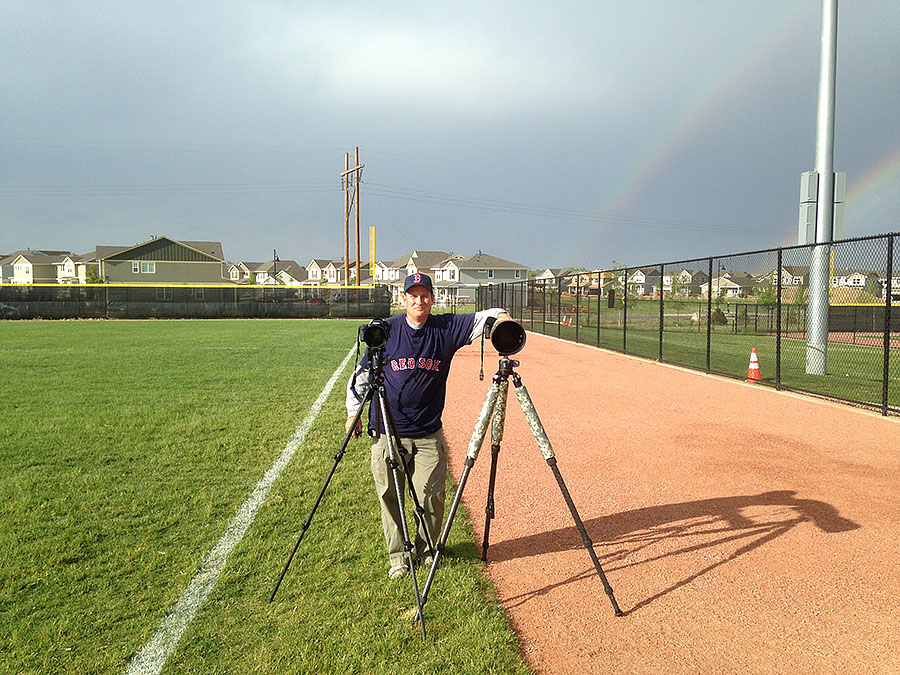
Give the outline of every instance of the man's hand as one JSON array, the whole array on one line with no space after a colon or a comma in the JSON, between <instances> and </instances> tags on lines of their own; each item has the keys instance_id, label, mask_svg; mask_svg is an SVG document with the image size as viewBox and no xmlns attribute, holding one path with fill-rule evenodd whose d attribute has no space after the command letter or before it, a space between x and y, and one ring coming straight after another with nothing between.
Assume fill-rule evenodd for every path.
<instances>
[{"instance_id":1,"label":"man's hand","mask_svg":"<svg viewBox=\"0 0 900 675\"><path fill-rule=\"evenodd\" d=\"M362 428L361 421L356 419L356 416L348 417L348 418L345 424L345 431L349 433L351 429L354 425L354 420L356 420L356 425L353 431L353 437L360 437L362 434Z\"/></svg>"}]
</instances>

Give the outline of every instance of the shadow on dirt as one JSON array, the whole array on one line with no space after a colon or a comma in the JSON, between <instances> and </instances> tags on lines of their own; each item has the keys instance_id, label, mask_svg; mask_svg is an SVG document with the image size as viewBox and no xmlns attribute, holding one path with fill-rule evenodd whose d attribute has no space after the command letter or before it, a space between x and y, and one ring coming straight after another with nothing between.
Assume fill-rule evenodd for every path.
<instances>
[{"instance_id":1,"label":"shadow on dirt","mask_svg":"<svg viewBox=\"0 0 900 675\"><path fill-rule=\"evenodd\" d=\"M730 543L742 543L738 548L722 558L626 610L625 614L631 613L720 566L766 544L801 524L811 523L827 534L858 530L860 525L841 516L832 505L820 501L795 497L796 491L781 490L749 495L717 498L642 508L587 520L584 525L595 546L601 543L608 552L599 556L605 572L625 569L670 557L718 547ZM574 525L489 545L488 559L495 562L551 552L585 548ZM513 606L526 603L529 597L543 594L555 587L596 575L592 567L583 573L559 583L511 599ZM635 554L655 546L663 552L635 559Z\"/></svg>"}]
</instances>

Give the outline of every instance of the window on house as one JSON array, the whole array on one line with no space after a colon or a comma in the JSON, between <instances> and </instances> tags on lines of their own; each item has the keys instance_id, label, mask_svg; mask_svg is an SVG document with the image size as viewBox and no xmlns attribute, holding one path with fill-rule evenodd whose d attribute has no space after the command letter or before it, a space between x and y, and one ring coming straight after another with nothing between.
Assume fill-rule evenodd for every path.
<instances>
[{"instance_id":1,"label":"window on house","mask_svg":"<svg viewBox=\"0 0 900 675\"><path fill-rule=\"evenodd\" d=\"M143 273L155 274L156 271L155 266L155 262L151 262L147 263L142 262L140 271Z\"/></svg>"},{"instance_id":2,"label":"window on house","mask_svg":"<svg viewBox=\"0 0 900 675\"><path fill-rule=\"evenodd\" d=\"M133 262L132 265L132 272L136 274L141 272L140 271L140 264L137 262Z\"/></svg>"},{"instance_id":3,"label":"window on house","mask_svg":"<svg viewBox=\"0 0 900 675\"><path fill-rule=\"evenodd\" d=\"M201 288L195 288L191 290L193 291L193 296L195 300L199 300L201 301L205 299L205 292L204 294L205 289Z\"/></svg>"},{"instance_id":4,"label":"window on house","mask_svg":"<svg viewBox=\"0 0 900 675\"><path fill-rule=\"evenodd\" d=\"M488 271L488 278L493 278L494 276L494 271L495 270L491 269L489 270Z\"/></svg>"},{"instance_id":5,"label":"window on house","mask_svg":"<svg viewBox=\"0 0 900 675\"><path fill-rule=\"evenodd\" d=\"M454 269L450 269L449 272L449 279L452 280L456 280L456 270Z\"/></svg>"},{"instance_id":6,"label":"window on house","mask_svg":"<svg viewBox=\"0 0 900 675\"><path fill-rule=\"evenodd\" d=\"M521 270L517 270L519 269L515 270L514 278L516 279L520 279L521 277Z\"/></svg>"},{"instance_id":7,"label":"window on house","mask_svg":"<svg viewBox=\"0 0 900 675\"><path fill-rule=\"evenodd\" d=\"M157 293L157 300L162 301L171 301L173 298L173 289L166 287L161 287L156 289Z\"/></svg>"}]
</instances>

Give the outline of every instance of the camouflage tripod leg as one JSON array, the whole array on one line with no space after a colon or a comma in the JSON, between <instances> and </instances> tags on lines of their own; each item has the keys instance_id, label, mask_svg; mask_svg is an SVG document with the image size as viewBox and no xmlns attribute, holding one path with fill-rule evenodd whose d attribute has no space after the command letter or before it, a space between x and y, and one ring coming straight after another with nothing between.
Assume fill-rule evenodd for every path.
<instances>
[{"instance_id":1,"label":"camouflage tripod leg","mask_svg":"<svg viewBox=\"0 0 900 675\"><path fill-rule=\"evenodd\" d=\"M588 551L594 566L601 580L605 591L611 602L616 616L624 615L617 603L612 589L602 568L591 541L560 473L554 451L529 394L517 374L514 377L515 393L543 457L551 468L578 530L581 535L583 544Z\"/></svg>"},{"instance_id":2,"label":"camouflage tripod leg","mask_svg":"<svg viewBox=\"0 0 900 675\"><path fill-rule=\"evenodd\" d=\"M500 388L494 409L491 426L491 464L487 499L484 531L481 560L486 562L490 536L491 521L495 516L495 505L494 496L497 467L504 427L508 389L508 379L503 379L500 383Z\"/></svg>"},{"instance_id":3,"label":"camouflage tripod leg","mask_svg":"<svg viewBox=\"0 0 900 675\"><path fill-rule=\"evenodd\" d=\"M460 503L461 497L471 471L487 433L488 424L491 420L500 395L501 388L505 392L508 386L506 381L500 382L496 377L487 393L483 406L471 438L466 457L463 470L438 543L436 553L422 593L422 606L427 602L428 595L445 548L451 527Z\"/></svg>"}]
</instances>

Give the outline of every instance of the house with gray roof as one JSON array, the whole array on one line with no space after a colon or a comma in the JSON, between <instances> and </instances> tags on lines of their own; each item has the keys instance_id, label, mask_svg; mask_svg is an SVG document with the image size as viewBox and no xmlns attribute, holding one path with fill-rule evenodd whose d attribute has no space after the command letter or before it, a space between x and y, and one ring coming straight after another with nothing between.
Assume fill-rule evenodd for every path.
<instances>
[{"instance_id":1,"label":"house with gray roof","mask_svg":"<svg viewBox=\"0 0 900 675\"><path fill-rule=\"evenodd\" d=\"M111 283L147 284L220 284L226 282L225 271L226 263L224 259L221 243L204 241L179 241L166 236L161 236L131 247L98 247L96 252L101 280Z\"/></svg>"},{"instance_id":2,"label":"house with gray roof","mask_svg":"<svg viewBox=\"0 0 900 675\"><path fill-rule=\"evenodd\" d=\"M56 283L56 265L66 256L75 255L68 251L44 250L27 249L17 251L0 258L0 283L28 284L33 283Z\"/></svg>"},{"instance_id":3,"label":"house with gray roof","mask_svg":"<svg viewBox=\"0 0 900 675\"><path fill-rule=\"evenodd\" d=\"M529 267L480 252L468 257L453 257L431 268L433 277L437 304L450 304L475 302L476 288L482 285L524 281L528 279Z\"/></svg>"}]
</instances>

